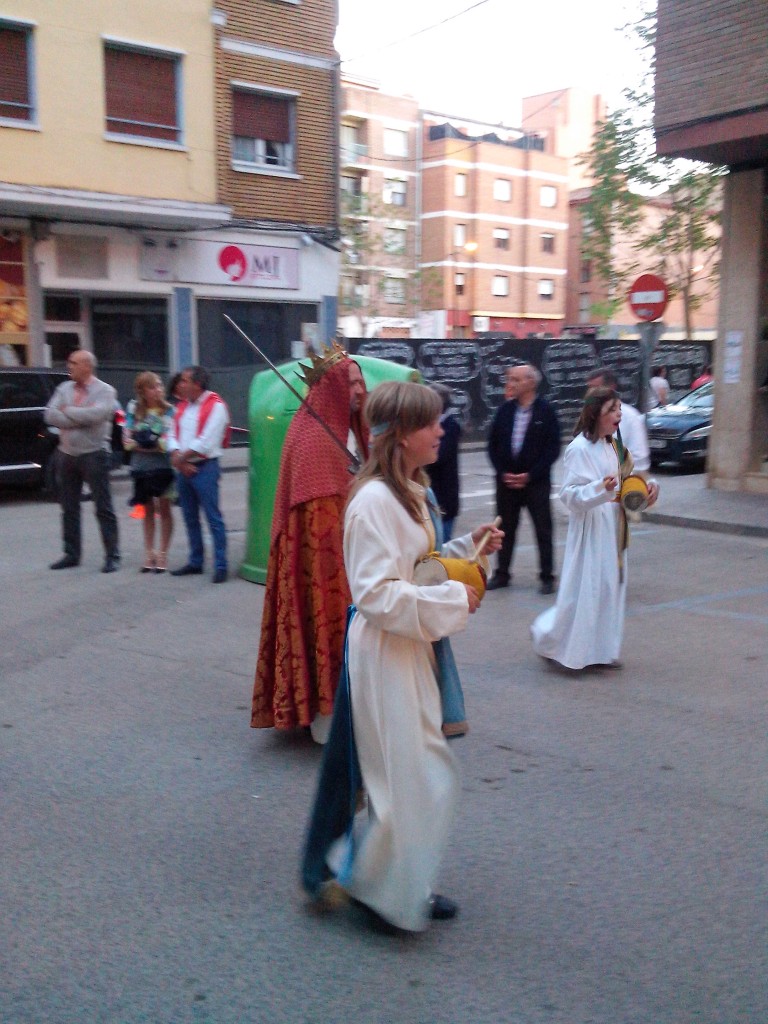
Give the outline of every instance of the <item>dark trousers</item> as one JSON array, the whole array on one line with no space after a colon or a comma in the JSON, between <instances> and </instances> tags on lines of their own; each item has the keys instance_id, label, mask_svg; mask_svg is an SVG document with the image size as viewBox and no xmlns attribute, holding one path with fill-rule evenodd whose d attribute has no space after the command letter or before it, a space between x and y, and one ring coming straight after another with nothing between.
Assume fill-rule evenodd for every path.
<instances>
[{"instance_id":1,"label":"dark trousers","mask_svg":"<svg viewBox=\"0 0 768 1024\"><path fill-rule=\"evenodd\" d=\"M118 522L113 507L110 488L110 453L104 449L82 455L74 456L58 451L56 455L56 468L62 513L62 528L64 554L80 560L82 551L81 498L83 484L87 483L91 492L96 516L106 557L119 558Z\"/></svg>"},{"instance_id":2,"label":"dark trousers","mask_svg":"<svg viewBox=\"0 0 768 1024\"><path fill-rule=\"evenodd\" d=\"M497 556L497 574L502 577L509 577L519 519L522 508L527 507L534 527L539 555L539 576L542 581L549 582L553 580L553 531L550 498L550 482L547 480L531 484L521 489L514 489L507 487L497 477L497 513L501 518L505 536Z\"/></svg>"},{"instance_id":3,"label":"dark trousers","mask_svg":"<svg viewBox=\"0 0 768 1024\"><path fill-rule=\"evenodd\" d=\"M197 473L189 477L176 474L178 502L183 514L190 547L188 564L197 568L202 568L204 559L204 549L200 518L201 507L207 520L214 546L214 562L216 570L227 570L227 548L225 524L219 507L219 490L220 468L218 459L210 459L197 464Z\"/></svg>"}]
</instances>

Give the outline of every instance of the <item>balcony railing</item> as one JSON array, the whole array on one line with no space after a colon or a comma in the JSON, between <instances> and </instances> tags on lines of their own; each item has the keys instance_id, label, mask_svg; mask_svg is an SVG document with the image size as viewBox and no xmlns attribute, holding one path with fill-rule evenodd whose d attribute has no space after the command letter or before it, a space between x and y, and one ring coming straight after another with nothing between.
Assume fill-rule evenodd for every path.
<instances>
[{"instance_id":1,"label":"balcony railing","mask_svg":"<svg viewBox=\"0 0 768 1024\"><path fill-rule=\"evenodd\" d=\"M359 143L347 145L341 145L341 161L342 165L347 165L354 164L367 155L368 149L367 145Z\"/></svg>"}]
</instances>

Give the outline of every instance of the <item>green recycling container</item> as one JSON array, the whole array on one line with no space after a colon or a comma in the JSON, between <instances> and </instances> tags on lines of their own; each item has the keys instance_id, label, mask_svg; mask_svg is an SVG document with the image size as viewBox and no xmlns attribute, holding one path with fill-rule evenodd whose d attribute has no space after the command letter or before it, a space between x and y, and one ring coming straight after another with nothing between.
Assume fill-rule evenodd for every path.
<instances>
[{"instance_id":1,"label":"green recycling container","mask_svg":"<svg viewBox=\"0 0 768 1024\"><path fill-rule=\"evenodd\" d=\"M249 582L266 583L274 499L277 487L282 447L291 419L299 407L299 401L270 368L254 375L249 392L249 501L245 558L238 574ZM378 384L387 380L421 380L421 375L410 367L373 357L354 356L360 367L369 392ZM280 372L303 397L306 393L307 387L297 374L301 369L299 360L279 365Z\"/></svg>"}]
</instances>

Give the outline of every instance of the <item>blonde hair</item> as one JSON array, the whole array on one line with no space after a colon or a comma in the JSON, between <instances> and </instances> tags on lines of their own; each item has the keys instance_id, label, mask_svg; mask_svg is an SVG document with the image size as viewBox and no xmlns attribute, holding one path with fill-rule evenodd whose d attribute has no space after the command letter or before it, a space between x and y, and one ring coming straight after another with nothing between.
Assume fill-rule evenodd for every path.
<instances>
[{"instance_id":1,"label":"blonde hair","mask_svg":"<svg viewBox=\"0 0 768 1024\"><path fill-rule=\"evenodd\" d=\"M162 383L158 375L151 371L143 371L136 376L134 383L134 389L136 397L135 419L140 420L144 418L149 408L144 395L144 389L153 386L157 383ZM159 407L164 411L170 408L170 404L164 399L159 403Z\"/></svg>"},{"instance_id":2,"label":"blonde hair","mask_svg":"<svg viewBox=\"0 0 768 1024\"><path fill-rule=\"evenodd\" d=\"M410 486L401 442L405 437L435 422L442 412L442 399L431 388L417 383L388 381L377 386L369 395L365 404L364 412L371 431L370 456L359 473L350 490L350 500L365 483L373 479L385 482L413 520L420 523L422 519L420 502ZM423 470L419 469L415 479L426 488L430 482Z\"/></svg>"}]
</instances>

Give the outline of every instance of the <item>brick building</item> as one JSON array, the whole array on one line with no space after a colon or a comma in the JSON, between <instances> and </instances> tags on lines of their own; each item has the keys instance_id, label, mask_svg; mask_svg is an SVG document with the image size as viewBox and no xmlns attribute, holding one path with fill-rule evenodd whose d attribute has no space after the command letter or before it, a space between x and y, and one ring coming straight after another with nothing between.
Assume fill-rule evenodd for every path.
<instances>
[{"instance_id":1,"label":"brick building","mask_svg":"<svg viewBox=\"0 0 768 1024\"><path fill-rule=\"evenodd\" d=\"M102 0L5 0L0 17L0 235L1 355L27 363L61 365L73 346L94 350L103 376L127 399L136 370L149 368L165 375L187 362L200 361L213 368L217 388L231 401L238 423L244 420L246 392L256 358L224 325L222 312L231 312L277 358L287 358L305 323L319 323L326 336L335 328L338 219L336 198L338 81L334 0L224 0L214 8L200 0L128 0L119 6Z\"/></svg>"},{"instance_id":2,"label":"brick building","mask_svg":"<svg viewBox=\"0 0 768 1024\"><path fill-rule=\"evenodd\" d=\"M340 283L340 331L347 336L409 336L415 328L420 300L418 262L420 246L418 209L420 200L420 128L418 104L412 97L383 94L374 83L359 79L343 78L340 137L340 212L344 255Z\"/></svg>"},{"instance_id":3,"label":"brick building","mask_svg":"<svg viewBox=\"0 0 768 1024\"><path fill-rule=\"evenodd\" d=\"M708 465L709 482L715 487L768 493L768 474L765 461L768 433L768 411L761 385L768 376L768 80L765 43L768 38L768 5L741 0L659 0L657 15L655 110L656 151L665 156L690 158L729 165L725 184L718 326L715 367L717 398Z\"/></svg>"},{"instance_id":4,"label":"brick building","mask_svg":"<svg viewBox=\"0 0 768 1024\"><path fill-rule=\"evenodd\" d=\"M422 218L422 271L424 275L424 308L444 313L447 332L453 337L469 336L478 332L504 332L519 336L541 333L558 334L564 320L568 192L567 160L544 153L539 138L518 131L427 111L422 114L423 131ZM437 280L430 280L429 272L438 272Z\"/></svg>"},{"instance_id":5,"label":"brick building","mask_svg":"<svg viewBox=\"0 0 768 1024\"><path fill-rule=\"evenodd\" d=\"M518 334L558 333L565 316L565 273L568 181L568 161L545 151L542 140L518 130L423 110L412 97L386 95L373 83L343 78L341 125L341 196L344 255L341 274L340 325L346 335L465 337L488 331Z\"/></svg>"}]
</instances>

